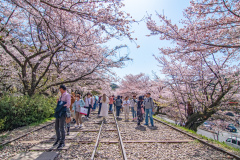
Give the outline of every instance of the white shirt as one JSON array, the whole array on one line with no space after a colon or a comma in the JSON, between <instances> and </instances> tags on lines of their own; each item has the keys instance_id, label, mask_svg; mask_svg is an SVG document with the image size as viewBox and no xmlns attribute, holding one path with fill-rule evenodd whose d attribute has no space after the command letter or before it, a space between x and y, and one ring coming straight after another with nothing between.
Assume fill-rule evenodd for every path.
<instances>
[{"instance_id":1,"label":"white shirt","mask_svg":"<svg viewBox=\"0 0 240 160\"><path fill-rule=\"evenodd\" d=\"M125 99L123 102L123 107L127 107L130 106L130 101L128 100L126 101Z\"/></svg>"},{"instance_id":2,"label":"white shirt","mask_svg":"<svg viewBox=\"0 0 240 160\"><path fill-rule=\"evenodd\" d=\"M85 98L85 106L89 107L90 104L93 105L92 102L92 98L91 97L89 98Z\"/></svg>"}]
</instances>

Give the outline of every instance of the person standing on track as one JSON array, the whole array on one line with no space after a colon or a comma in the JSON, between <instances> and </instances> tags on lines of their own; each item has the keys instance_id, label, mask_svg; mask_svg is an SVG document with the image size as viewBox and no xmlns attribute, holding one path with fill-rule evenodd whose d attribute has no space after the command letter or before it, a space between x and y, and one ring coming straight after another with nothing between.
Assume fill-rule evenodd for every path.
<instances>
[{"instance_id":1,"label":"person standing on track","mask_svg":"<svg viewBox=\"0 0 240 160\"><path fill-rule=\"evenodd\" d=\"M143 120L144 105L143 104L143 97L141 96L139 96L139 99L137 105L138 103L137 107L137 111L138 121L137 123L139 127L140 125L140 124Z\"/></svg>"},{"instance_id":2,"label":"person standing on track","mask_svg":"<svg viewBox=\"0 0 240 160\"><path fill-rule=\"evenodd\" d=\"M74 112L72 108L74 107L72 106L75 101L76 101L76 97L74 92L72 92L71 95L71 103L70 108L72 120L75 124L75 121L76 123L75 116Z\"/></svg>"},{"instance_id":3,"label":"person standing on track","mask_svg":"<svg viewBox=\"0 0 240 160\"><path fill-rule=\"evenodd\" d=\"M116 106L116 115L118 119L120 115L120 110L122 107L122 99L121 101L120 96L117 96L117 98L115 102Z\"/></svg>"},{"instance_id":4,"label":"person standing on track","mask_svg":"<svg viewBox=\"0 0 240 160\"><path fill-rule=\"evenodd\" d=\"M113 113L112 112L112 108L114 101L112 96L110 96L109 101L109 112Z\"/></svg>"},{"instance_id":5,"label":"person standing on track","mask_svg":"<svg viewBox=\"0 0 240 160\"><path fill-rule=\"evenodd\" d=\"M123 96L120 97L123 102ZM121 109L121 112L123 112L123 106Z\"/></svg>"},{"instance_id":6,"label":"person standing on track","mask_svg":"<svg viewBox=\"0 0 240 160\"><path fill-rule=\"evenodd\" d=\"M101 107L100 116L104 117L103 118L103 122L106 123L106 118L108 115L108 107L109 101L110 103L108 96L107 98L106 94L103 94L103 96L101 100L102 106Z\"/></svg>"},{"instance_id":7,"label":"person standing on track","mask_svg":"<svg viewBox=\"0 0 240 160\"><path fill-rule=\"evenodd\" d=\"M75 113L72 108L74 107L72 106L75 101L76 101L76 97L74 92L72 92L71 95L71 103L70 108L67 108L67 113L66 111L67 114L66 121L67 135L71 134L70 133L70 128L71 118L73 122L76 123L75 117Z\"/></svg>"},{"instance_id":8,"label":"person standing on track","mask_svg":"<svg viewBox=\"0 0 240 160\"><path fill-rule=\"evenodd\" d=\"M86 117L88 120L90 113L91 109L93 105L93 99L91 98L91 94L89 93L88 92L86 97L85 98L85 102L84 100L85 104L85 108L88 108L88 111Z\"/></svg>"},{"instance_id":9,"label":"person standing on track","mask_svg":"<svg viewBox=\"0 0 240 160\"><path fill-rule=\"evenodd\" d=\"M98 102L99 103L98 116L100 116L101 109L102 105L101 98L102 100L102 96L100 96Z\"/></svg>"},{"instance_id":10,"label":"person standing on track","mask_svg":"<svg viewBox=\"0 0 240 160\"><path fill-rule=\"evenodd\" d=\"M151 95L152 94L148 93L147 92L146 97L144 101L145 111L146 112L145 115L145 124L143 125L148 125L148 114L150 119L150 120L152 128L153 126L154 128L153 117L154 103L152 98L150 97Z\"/></svg>"},{"instance_id":11,"label":"person standing on track","mask_svg":"<svg viewBox=\"0 0 240 160\"><path fill-rule=\"evenodd\" d=\"M97 107L98 101L98 97L95 95L94 97L93 95L94 101L93 109L91 110L95 111Z\"/></svg>"},{"instance_id":12,"label":"person standing on track","mask_svg":"<svg viewBox=\"0 0 240 160\"><path fill-rule=\"evenodd\" d=\"M81 100L81 95L77 94L76 96L76 100L74 104L73 105L73 109L75 113L76 123L75 128L81 128L83 123L82 119L82 115L84 115L80 113L81 111L81 107L82 109L85 105L84 101L83 100L82 98ZM79 124L80 122L80 126Z\"/></svg>"},{"instance_id":13,"label":"person standing on track","mask_svg":"<svg viewBox=\"0 0 240 160\"><path fill-rule=\"evenodd\" d=\"M113 99L113 102L114 110L116 110L116 101L115 103L116 99L114 95L112 95Z\"/></svg>"},{"instance_id":14,"label":"person standing on track","mask_svg":"<svg viewBox=\"0 0 240 160\"><path fill-rule=\"evenodd\" d=\"M133 118L133 122L136 118L137 119L136 113L137 109L137 100L135 94L132 99L130 101L131 110Z\"/></svg>"},{"instance_id":15,"label":"person standing on track","mask_svg":"<svg viewBox=\"0 0 240 160\"><path fill-rule=\"evenodd\" d=\"M61 93L61 97L58 99L58 103L56 108L55 111L55 118L56 116L55 124L55 128L57 140L56 141L53 145L54 146L58 144L59 142L59 146L56 148L60 149L64 147L65 145L65 130L64 126L66 117L66 112L67 108L70 108L71 102L71 95L67 93L65 85L60 85L60 87L59 89Z\"/></svg>"},{"instance_id":16,"label":"person standing on track","mask_svg":"<svg viewBox=\"0 0 240 160\"><path fill-rule=\"evenodd\" d=\"M129 116L130 108L129 110L130 104L130 102L128 96L124 98L126 99L123 101L123 106L125 118L125 121L129 121Z\"/></svg>"}]
</instances>

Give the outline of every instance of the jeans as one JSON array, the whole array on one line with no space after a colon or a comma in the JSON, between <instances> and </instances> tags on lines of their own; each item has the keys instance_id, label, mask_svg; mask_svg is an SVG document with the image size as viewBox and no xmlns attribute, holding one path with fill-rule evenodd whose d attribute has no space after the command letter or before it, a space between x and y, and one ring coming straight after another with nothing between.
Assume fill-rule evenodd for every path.
<instances>
[{"instance_id":1,"label":"jeans","mask_svg":"<svg viewBox=\"0 0 240 160\"><path fill-rule=\"evenodd\" d=\"M86 118L87 116L88 118L91 111L92 106L91 108L89 105L87 114Z\"/></svg>"},{"instance_id":2,"label":"jeans","mask_svg":"<svg viewBox=\"0 0 240 160\"><path fill-rule=\"evenodd\" d=\"M134 107L131 107L131 111L132 113L133 119L137 117L136 112L134 109Z\"/></svg>"},{"instance_id":3,"label":"jeans","mask_svg":"<svg viewBox=\"0 0 240 160\"><path fill-rule=\"evenodd\" d=\"M120 114L120 112L121 106L116 106L116 116L119 116Z\"/></svg>"},{"instance_id":4,"label":"jeans","mask_svg":"<svg viewBox=\"0 0 240 160\"><path fill-rule=\"evenodd\" d=\"M55 128L57 139L58 142L60 139L60 143L64 143L65 141L65 130L64 126L66 117L64 116L63 116L59 118L56 118L55 123Z\"/></svg>"},{"instance_id":5,"label":"jeans","mask_svg":"<svg viewBox=\"0 0 240 160\"><path fill-rule=\"evenodd\" d=\"M149 115L150 121L152 126L154 126L153 121L153 114L152 109L145 109L145 124L148 125L148 113Z\"/></svg>"},{"instance_id":6,"label":"jeans","mask_svg":"<svg viewBox=\"0 0 240 160\"><path fill-rule=\"evenodd\" d=\"M112 111L112 108L113 104L109 104L109 111Z\"/></svg>"},{"instance_id":7,"label":"jeans","mask_svg":"<svg viewBox=\"0 0 240 160\"><path fill-rule=\"evenodd\" d=\"M95 110L97 106L97 103L94 103L93 108L91 109Z\"/></svg>"},{"instance_id":8,"label":"jeans","mask_svg":"<svg viewBox=\"0 0 240 160\"><path fill-rule=\"evenodd\" d=\"M99 103L99 105L98 116L100 114L101 110L102 103Z\"/></svg>"}]
</instances>

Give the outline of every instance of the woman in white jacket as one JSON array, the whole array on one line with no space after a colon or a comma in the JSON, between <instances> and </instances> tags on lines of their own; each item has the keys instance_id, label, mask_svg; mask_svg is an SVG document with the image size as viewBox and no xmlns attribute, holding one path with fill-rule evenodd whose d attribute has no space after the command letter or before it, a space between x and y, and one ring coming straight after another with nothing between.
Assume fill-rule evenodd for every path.
<instances>
[{"instance_id":1,"label":"woman in white jacket","mask_svg":"<svg viewBox=\"0 0 240 160\"><path fill-rule=\"evenodd\" d=\"M103 120L105 123L105 119L108 115L108 110L109 98L105 95L107 94L103 94L103 96L100 102L102 103L101 112L100 110L100 115L98 116L103 116Z\"/></svg>"},{"instance_id":2,"label":"woman in white jacket","mask_svg":"<svg viewBox=\"0 0 240 160\"><path fill-rule=\"evenodd\" d=\"M125 118L125 121L129 121L129 116L130 108L129 110L130 104L130 102L128 96L127 96L123 102L123 106Z\"/></svg>"}]
</instances>

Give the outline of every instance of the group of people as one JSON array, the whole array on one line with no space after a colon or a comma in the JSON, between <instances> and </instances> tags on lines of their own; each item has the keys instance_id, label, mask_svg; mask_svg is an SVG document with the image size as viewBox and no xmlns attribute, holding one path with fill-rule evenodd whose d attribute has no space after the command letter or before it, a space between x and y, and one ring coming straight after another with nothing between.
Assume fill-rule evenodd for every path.
<instances>
[{"instance_id":1,"label":"group of people","mask_svg":"<svg viewBox=\"0 0 240 160\"><path fill-rule=\"evenodd\" d=\"M154 106L154 102L152 98L150 93L148 93L144 96L139 96L137 100L137 98L135 95L131 98L130 98L127 96L126 96L123 101L122 99L119 95L115 101L116 109L116 114L117 118L119 118L120 112L123 107L124 117L125 115L125 121L129 121L129 117L130 109L131 109L133 120L131 121L133 121L137 120L137 124L140 125L142 121L143 123L144 116L145 114L145 124L143 125L149 125L148 122L148 117L150 118L150 122L152 127L154 127L153 118Z\"/></svg>"},{"instance_id":2,"label":"group of people","mask_svg":"<svg viewBox=\"0 0 240 160\"><path fill-rule=\"evenodd\" d=\"M85 97L83 98L80 93L76 95L73 91L71 95L67 93L66 85L60 85L59 89L61 93L60 97L57 101L57 106L55 110L55 114L56 120L55 127L57 139L53 146L58 145L57 149L59 149L65 146L65 125L67 129L67 135L69 135L70 129L70 123L72 120L75 124L75 128L83 128L83 117L85 116L86 119L90 118L91 111L98 109L98 116L103 117L103 121L105 122L109 112L113 112L113 105L116 112L117 119L119 119L121 111L124 112L125 121L129 121L129 114L131 109L133 119L131 121L137 121L137 125L139 125L143 122L145 114L145 124L143 125L148 125L148 116L150 119L151 126L154 126L153 119L153 115L154 103L150 93L148 93L144 96L139 96L138 98L134 95L131 99L127 96L123 99L124 98L118 95L116 99L113 95L109 97L105 94L101 96L94 96L90 93L87 93Z\"/></svg>"}]
</instances>

